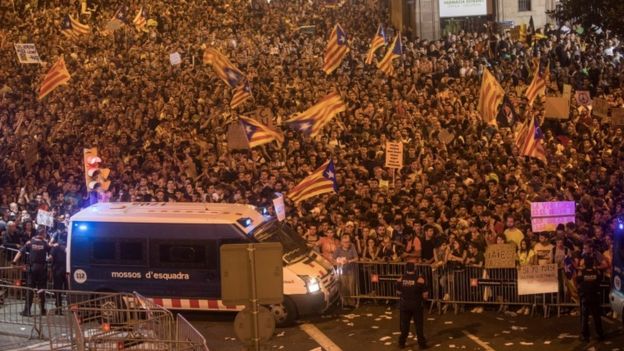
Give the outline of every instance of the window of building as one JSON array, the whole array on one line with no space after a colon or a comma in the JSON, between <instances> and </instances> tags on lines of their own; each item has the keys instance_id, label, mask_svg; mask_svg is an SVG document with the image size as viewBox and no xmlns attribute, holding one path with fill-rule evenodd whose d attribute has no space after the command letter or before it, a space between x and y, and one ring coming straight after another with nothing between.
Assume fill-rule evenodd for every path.
<instances>
[{"instance_id":1,"label":"window of building","mask_svg":"<svg viewBox=\"0 0 624 351\"><path fill-rule=\"evenodd\" d=\"M518 11L522 12L523 11L531 11L531 0L518 0Z\"/></svg>"}]
</instances>

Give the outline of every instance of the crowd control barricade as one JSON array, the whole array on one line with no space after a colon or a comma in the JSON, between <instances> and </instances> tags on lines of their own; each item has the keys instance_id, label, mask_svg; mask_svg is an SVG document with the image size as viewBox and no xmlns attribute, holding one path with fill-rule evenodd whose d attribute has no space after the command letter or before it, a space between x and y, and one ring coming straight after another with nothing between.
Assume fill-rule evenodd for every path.
<instances>
[{"instance_id":1,"label":"crowd control barricade","mask_svg":"<svg viewBox=\"0 0 624 351\"><path fill-rule=\"evenodd\" d=\"M405 262L362 261L357 262L358 272L357 285L354 298L359 299L367 299L394 300L399 298L396 289L398 280L405 272ZM432 269L431 265L423 264L415 264L417 274L421 275L425 278L426 284L430 292L430 296L438 296L438 291L437 286L433 283L437 278L437 272Z\"/></svg>"},{"instance_id":2,"label":"crowd control barricade","mask_svg":"<svg viewBox=\"0 0 624 351\"><path fill-rule=\"evenodd\" d=\"M2 334L29 339L37 339L42 337L42 319L37 292L33 289L22 286L2 284L0 287L0 338ZM23 315L26 299L30 293L33 297L33 303L30 311L30 315Z\"/></svg>"}]
</instances>

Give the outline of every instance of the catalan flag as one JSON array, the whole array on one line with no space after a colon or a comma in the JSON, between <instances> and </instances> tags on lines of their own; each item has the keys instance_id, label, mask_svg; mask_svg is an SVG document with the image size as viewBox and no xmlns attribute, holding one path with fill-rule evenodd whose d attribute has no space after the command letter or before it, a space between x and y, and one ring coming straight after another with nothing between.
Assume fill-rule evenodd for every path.
<instances>
[{"instance_id":1,"label":"catalan flag","mask_svg":"<svg viewBox=\"0 0 624 351\"><path fill-rule=\"evenodd\" d=\"M81 35L90 34L90 27L81 23L77 20L68 15L63 18L61 25L61 31L66 37L74 39L79 37Z\"/></svg>"},{"instance_id":2,"label":"catalan flag","mask_svg":"<svg viewBox=\"0 0 624 351\"><path fill-rule=\"evenodd\" d=\"M64 59L62 56L51 68L44 78L44 79L40 87L38 98L40 100L42 99L60 85L67 83L71 77L65 65Z\"/></svg>"},{"instance_id":3,"label":"catalan flag","mask_svg":"<svg viewBox=\"0 0 624 351\"><path fill-rule=\"evenodd\" d=\"M134 18L132 22L136 29L140 31L142 31L145 27L147 23L147 12L142 6L138 11Z\"/></svg>"},{"instance_id":4,"label":"catalan flag","mask_svg":"<svg viewBox=\"0 0 624 351\"><path fill-rule=\"evenodd\" d=\"M294 128L299 130L312 137L318 135L323 127L338 113L346 111L346 105L343 101L338 93L334 92L326 96L313 106L301 113L296 114L290 119L285 122L291 124Z\"/></svg>"},{"instance_id":5,"label":"catalan flag","mask_svg":"<svg viewBox=\"0 0 624 351\"><path fill-rule=\"evenodd\" d=\"M325 52L324 58L323 71L328 75L330 74L339 67L343 59L349 51L349 48L347 46L347 39L346 34L339 24L336 24L331 33L329 39Z\"/></svg>"},{"instance_id":6,"label":"catalan flag","mask_svg":"<svg viewBox=\"0 0 624 351\"><path fill-rule=\"evenodd\" d=\"M525 95L528 101L528 105L531 107L538 96L544 96L546 88L546 82L548 74L548 64L544 65L538 62L536 66L534 75L531 83L527 89Z\"/></svg>"},{"instance_id":7,"label":"catalan flag","mask_svg":"<svg viewBox=\"0 0 624 351\"><path fill-rule=\"evenodd\" d=\"M382 26L380 24L376 33L371 42L369 50L368 50L365 62L367 64L371 64L373 60L376 51L387 43L386 42L385 32Z\"/></svg>"},{"instance_id":8,"label":"catalan flag","mask_svg":"<svg viewBox=\"0 0 624 351\"><path fill-rule=\"evenodd\" d=\"M112 34L116 30L120 28L125 24L128 24L128 15L130 10L127 5L121 5L114 14L107 24L105 28L104 32L108 34Z\"/></svg>"},{"instance_id":9,"label":"catalan flag","mask_svg":"<svg viewBox=\"0 0 624 351\"><path fill-rule=\"evenodd\" d=\"M250 149L251 148L272 142L272 141L276 141L280 144L284 143L284 138L283 134L270 128L259 122L253 119L245 117L239 116L239 120L247 138Z\"/></svg>"},{"instance_id":10,"label":"catalan flag","mask_svg":"<svg viewBox=\"0 0 624 351\"><path fill-rule=\"evenodd\" d=\"M336 181L334 164L332 160L325 161L325 163L288 192L287 196L293 201L297 203L309 198L326 193L335 192L337 191L337 186Z\"/></svg>"},{"instance_id":11,"label":"catalan flag","mask_svg":"<svg viewBox=\"0 0 624 351\"><path fill-rule=\"evenodd\" d=\"M535 118L529 117L520 130L516 140L516 145L518 148L520 155L536 158L546 163L547 163L546 153L542 142L544 138L543 134Z\"/></svg>"},{"instance_id":12,"label":"catalan flag","mask_svg":"<svg viewBox=\"0 0 624 351\"><path fill-rule=\"evenodd\" d=\"M393 75L394 71L393 60L400 57L403 53L401 38L399 33L395 38L384 57L378 64L378 68L383 72L388 75Z\"/></svg>"},{"instance_id":13,"label":"catalan flag","mask_svg":"<svg viewBox=\"0 0 624 351\"><path fill-rule=\"evenodd\" d=\"M205 50L203 59L204 63L212 65L215 72L229 87L234 88L243 84L246 79L243 73L234 66L225 55L222 54L214 48L209 48Z\"/></svg>"},{"instance_id":14,"label":"catalan flag","mask_svg":"<svg viewBox=\"0 0 624 351\"><path fill-rule=\"evenodd\" d=\"M498 113L498 108L502 101L505 95L505 91L490 71L486 68L483 73L478 105L478 109L481 113L482 118L487 124L496 125L496 117Z\"/></svg>"},{"instance_id":15,"label":"catalan flag","mask_svg":"<svg viewBox=\"0 0 624 351\"><path fill-rule=\"evenodd\" d=\"M229 106L233 109L243 104L247 100L252 97L251 89L248 82L244 82L233 90L234 93Z\"/></svg>"}]
</instances>

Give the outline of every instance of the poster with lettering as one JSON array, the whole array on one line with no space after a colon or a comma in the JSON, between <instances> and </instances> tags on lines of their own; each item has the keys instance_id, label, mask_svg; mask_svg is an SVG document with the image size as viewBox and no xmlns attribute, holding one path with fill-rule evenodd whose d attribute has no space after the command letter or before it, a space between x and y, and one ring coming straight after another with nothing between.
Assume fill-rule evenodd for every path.
<instances>
[{"instance_id":1,"label":"poster with lettering","mask_svg":"<svg viewBox=\"0 0 624 351\"><path fill-rule=\"evenodd\" d=\"M592 111L593 115L603 118L608 118L610 106L606 100L601 98L595 98L597 99L593 99L592 106Z\"/></svg>"},{"instance_id":2,"label":"poster with lettering","mask_svg":"<svg viewBox=\"0 0 624 351\"><path fill-rule=\"evenodd\" d=\"M485 258L485 268L516 268L516 245L512 243L510 244L499 244L489 245L486 247Z\"/></svg>"},{"instance_id":3,"label":"poster with lettering","mask_svg":"<svg viewBox=\"0 0 624 351\"><path fill-rule=\"evenodd\" d=\"M518 267L518 295L526 295L537 294L554 293L558 292L558 286L557 264L547 264L545 265L536 265L522 266Z\"/></svg>"},{"instance_id":4,"label":"poster with lettering","mask_svg":"<svg viewBox=\"0 0 624 351\"><path fill-rule=\"evenodd\" d=\"M15 43L14 45L19 62L23 64L38 64L43 63L39 56L36 48L35 44L31 43L24 43L26 44L19 43Z\"/></svg>"},{"instance_id":5,"label":"poster with lettering","mask_svg":"<svg viewBox=\"0 0 624 351\"><path fill-rule=\"evenodd\" d=\"M531 218L532 230L533 232L554 231L558 224L565 224L570 222L575 223L576 205L574 201L561 201L557 202L531 202Z\"/></svg>"},{"instance_id":6,"label":"poster with lettering","mask_svg":"<svg viewBox=\"0 0 624 351\"><path fill-rule=\"evenodd\" d=\"M276 215L279 221L283 221L286 217L285 212L284 198L282 194L279 194L279 196L273 200L274 207Z\"/></svg>"},{"instance_id":7,"label":"poster with lettering","mask_svg":"<svg viewBox=\"0 0 624 351\"><path fill-rule=\"evenodd\" d=\"M36 220L37 224L39 225L43 225L50 228L54 226L54 218L52 212L46 211L40 209L37 213Z\"/></svg>"},{"instance_id":8,"label":"poster with lettering","mask_svg":"<svg viewBox=\"0 0 624 351\"><path fill-rule=\"evenodd\" d=\"M624 108L617 107L619 108L612 108L611 111L611 122L613 126L620 126L624 125Z\"/></svg>"},{"instance_id":9,"label":"poster with lettering","mask_svg":"<svg viewBox=\"0 0 624 351\"><path fill-rule=\"evenodd\" d=\"M390 168L394 168L399 169L403 167L403 146L402 142L392 142L388 141L386 144L386 152L385 167Z\"/></svg>"}]
</instances>

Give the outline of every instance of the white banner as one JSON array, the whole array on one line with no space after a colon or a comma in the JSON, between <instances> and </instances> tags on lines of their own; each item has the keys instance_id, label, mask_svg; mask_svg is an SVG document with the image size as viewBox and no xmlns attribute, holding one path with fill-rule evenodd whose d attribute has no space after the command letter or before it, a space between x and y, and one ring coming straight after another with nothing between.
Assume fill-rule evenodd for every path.
<instances>
[{"instance_id":1,"label":"white banner","mask_svg":"<svg viewBox=\"0 0 624 351\"><path fill-rule=\"evenodd\" d=\"M394 168L399 169L403 167L403 142L394 142L386 141L386 152L385 167L390 168Z\"/></svg>"},{"instance_id":2,"label":"white banner","mask_svg":"<svg viewBox=\"0 0 624 351\"><path fill-rule=\"evenodd\" d=\"M43 63L39 56L36 48L35 44L29 43L23 44L19 43L15 43L14 45L18 58L19 62L23 64L36 64Z\"/></svg>"},{"instance_id":3,"label":"white banner","mask_svg":"<svg viewBox=\"0 0 624 351\"><path fill-rule=\"evenodd\" d=\"M479 16L487 15L487 0L439 0L440 17L456 17Z\"/></svg>"},{"instance_id":4,"label":"white banner","mask_svg":"<svg viewBox=\"0 0 624 351\"><path fill-rule=\"evenodd\" d=\"M546 265L536 265L522 266L518 267L518 295L542 294L547 293L554 293L558 292L557 264L548 264Z\"/></svg>"},{"instance_id":5,"label":"white banner","mask_svg":"<svg viewBox=\"0 0 624 351\"><path fill-rule=\"evenodd\" d=\"M276 215L279 221L283 221L286 218L285 211L284 197L280 194L277 198L273 199L273 202L275 210Z\"/></svg>"}]
</instances>

